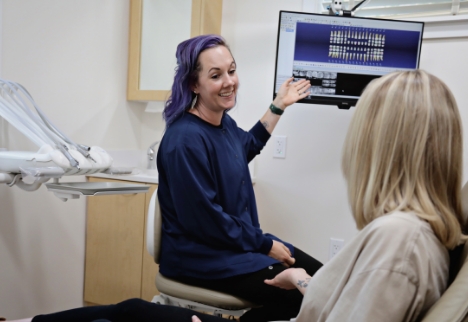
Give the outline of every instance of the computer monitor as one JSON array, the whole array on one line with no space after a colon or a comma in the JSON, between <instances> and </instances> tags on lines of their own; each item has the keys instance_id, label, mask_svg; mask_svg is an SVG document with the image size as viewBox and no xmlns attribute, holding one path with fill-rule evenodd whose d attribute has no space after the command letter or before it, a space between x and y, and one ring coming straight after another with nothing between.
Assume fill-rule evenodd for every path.
<instances>
[{"instance_id":1,"label":"computer monitor","mask_svg":"<svg viewBox=\"0 0 468 322\"><path fill-rule=\"evenodd\" d=\"M303 78L310 80L311 86L308 97L298 102L315 104L336 105L341 108L348 108L355 105L366 85L372 80L394 71L413 70L419 68L419 62L424 22L417 22L325 15L300 12L280 11L279 19L274 86L274 98L282 82L294 75L295 80Z\"/></svg>"}]
</instances>

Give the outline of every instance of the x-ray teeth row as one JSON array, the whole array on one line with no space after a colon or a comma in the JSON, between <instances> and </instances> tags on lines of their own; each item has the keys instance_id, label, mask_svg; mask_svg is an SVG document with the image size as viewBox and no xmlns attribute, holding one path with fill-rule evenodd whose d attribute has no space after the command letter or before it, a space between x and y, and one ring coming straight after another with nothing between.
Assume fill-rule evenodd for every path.
<instances>
[{"instance_id":1,"label":"x-ray teeth row","mask_svg":"<svg viewBox=\"0 0 468 322\"><path fill-rule=\"evenodd\" d=\"M335 72L325 72L321 71L305 70L293 70L293 75L296 77L306 77L310 79L314 78L321 79L336 79L337 77L337 73ZM300 79L298 79L293 80L296 81Z\"/></svg>"},{"instance_id":2,"label":"x-ray teeth row","mask_svg":"<svg viewBox=\"0 0 468 322\"><path fill-rule=\"evenodd\" d=\"M374 47L384 47L385 43L385 35L376 33L370 33L367 31L360 31L342 30L344 31L339 30L335 31L330 31L330 43L335 44L340 44L355 45Z\"/></svg>"},{"instance_id":3,"label":"x-ray teeth row","mask_svg":"<svg viewBox=\"0 0 468 322\"><path fill-rule=\"evenodd\" d=\"M325 88L317 86L314 86L310 88L310 94L313 95L327 94L332 95L336 93L336 90L333 88Z\"/></svg>"},{"instance_id":4,"label":"x-ray teeth row","mask_svg":"<svg viewBox=\"0 0 468 322\"><path fill-rule=\"evenodd\" d=\"M366 48L346 47L330 45L329 53L328 56L332 58L342 59L347 61L350 60L355 60L367 62L368 61L384 61L384 49L376 48Z\"/></svg>"}]
</instances>

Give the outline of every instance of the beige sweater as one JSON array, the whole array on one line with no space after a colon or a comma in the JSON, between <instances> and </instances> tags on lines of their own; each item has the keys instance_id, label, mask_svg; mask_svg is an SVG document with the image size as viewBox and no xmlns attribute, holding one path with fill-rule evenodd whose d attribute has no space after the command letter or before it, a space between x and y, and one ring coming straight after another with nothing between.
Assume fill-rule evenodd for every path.
<instances>
[{"instance_id":1,"label":"beige sweater","mask_svg":"<svg viewBox=\"0 0 468 322\"><path fill-rule=\"evenodd\" d=\"M448 277L449 261L448 252L435 236L429 224L411 213L396 212L379 218L369 224L328 263L314 275L307 289L300 312L296 320L297 322L334 321L341 322L348 321L353 322L376 321L381 322L418 321L445 290Z\"/></svg>"}]
</instances>

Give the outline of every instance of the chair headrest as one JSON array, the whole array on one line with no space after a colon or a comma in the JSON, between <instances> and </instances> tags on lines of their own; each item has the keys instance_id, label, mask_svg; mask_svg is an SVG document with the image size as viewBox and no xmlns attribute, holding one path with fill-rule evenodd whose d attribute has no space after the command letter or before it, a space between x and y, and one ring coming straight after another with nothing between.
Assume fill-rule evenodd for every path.
<instances>
[{"instance_id":1,"label":"chair headrest","mask_svg":"<svg viewBox=\"0 0 468 322\"><path fill-rule=\"evenodd\" d=\"M468 217L468 181L463 187L461 193L461 197L463 216L465 222L467 221Z\"/></svg>"},{"instance_id":2,"label":"chair headrest","mask_svg":"<svg viewBox=\"0 0 468 322\"><path fill-rule=\"evenodd\" d=\"M468 292L466 291L468 288L468 263L466 260L466 255L468 252L468 245L465 244L462 257L464 261L462 266L455 279L439 300L434 304L422 320L422 322L461 321L466 317L468 310Z\"/></svg>"}]
</instances>

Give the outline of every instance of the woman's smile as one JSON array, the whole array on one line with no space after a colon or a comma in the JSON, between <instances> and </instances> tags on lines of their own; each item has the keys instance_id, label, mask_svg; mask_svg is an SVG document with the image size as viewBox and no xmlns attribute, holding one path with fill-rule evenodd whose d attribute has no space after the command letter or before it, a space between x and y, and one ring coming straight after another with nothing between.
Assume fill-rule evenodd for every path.
<instances>
[{"instance_id":1,"label":"woman's smile","mask_svg":"<svg viewBox=\"0 0 468 322\"><path fill-rule=\"evenodd\" d=\"M198 78L193 90L198 96L195 108L209 120L218 119L219 121L224 111L234 107L236 103L236 96L238 85L238 77L236 71L236 64L229 50L223 46L219 46L205 50L200 55L199 60L201 67Z\"/></svg>"}]
</instances>

